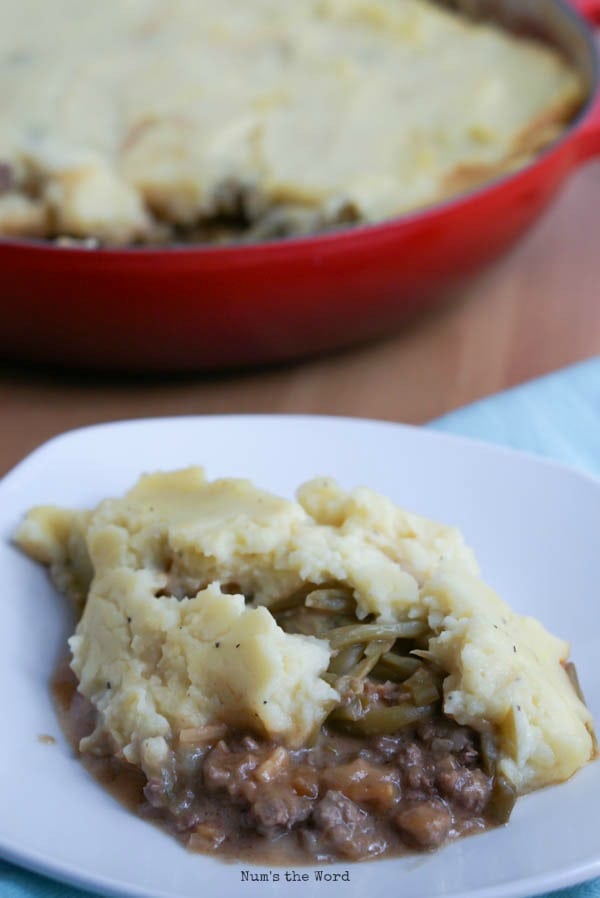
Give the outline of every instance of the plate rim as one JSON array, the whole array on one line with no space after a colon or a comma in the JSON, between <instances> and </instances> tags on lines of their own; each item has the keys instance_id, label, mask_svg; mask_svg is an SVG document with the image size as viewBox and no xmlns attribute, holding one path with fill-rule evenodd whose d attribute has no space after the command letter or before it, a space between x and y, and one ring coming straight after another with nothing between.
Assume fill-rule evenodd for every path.
<instances>
[{"instance_id":1,"label":"plate rim","mask_svg":"<svg viewBox=\"0 0 600 898\"><path fill-rule=\"evenodd\" d=\"M257 422L295 421L307 423L324 421L338 423L375 426L386 429L416 433L451 443L474 446L487 452L518 458L564 472L600 487L600 476L548 455L529 450L468 435L464 435L438 427L436 419L419 424L415 424L372 417L328 414L296 413L250 413L222 413L143 416L132 418L117 418L70 428L52 435L34 447L8 469L0 478L0 487L10 486L14 475L20 475L22 467L36 460L38 454L55 445L72 437L122 426L127 427L140 425L162 426L174 421L204 422L250 421Z\"/></svg>"}]
</instances>

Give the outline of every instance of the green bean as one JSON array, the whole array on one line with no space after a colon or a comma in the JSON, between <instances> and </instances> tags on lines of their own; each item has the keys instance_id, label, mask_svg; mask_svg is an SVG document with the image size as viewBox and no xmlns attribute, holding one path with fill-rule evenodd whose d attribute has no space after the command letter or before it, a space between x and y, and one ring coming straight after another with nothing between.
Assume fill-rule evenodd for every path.
<instances>
[{"instance_id":1,"label":"green bean","mask_svg":"<svg viewBox=\"0 0 600 898\"><path fill-rule=\"evenodd\" d=\"M334 628L348 624L353 620L349 616L306 607L302 605L283 612L277 616L278 625L286 632L314 636L321 638L327 638L329 632Z\"/></svg>"},{"instance_id":2,"label":"green bean","mask_svg":"<svg viewBox=\"0 0 600 898\"><path fill-rule=\"evenodd\" d=\"M418 659L408 656L403 656L393 652L386 652L381 658L373 671L373 675L379 679L387 679L398 682L402 681L415 672L421 663Z\"/></svg>"},{"instance_id":3,"label":"green bean","mask_svg":"<svg viewBox=\"0 0 600 898\"><path fill-rule=\"evenodd\" d=\"M576 667L573 662L567 662L564 666L572 686L577 696L584 705L586 704L583 692L580 683ZM588 729L590 733L592 741L592 747L594 756L598 756L598 743L595 731L592 724Z\"/></svg>"},{"instance_id":4,"label":"green bean","mask_svg":"<svg viewBox=\"0 0 600 898\"><path fill-rule=\"evenodd\" d=\"M350 671L350 675L359 679L363 679L370 674L373 669L377 664L382 655L390 650L393 644L393 640L375 640L368 644L364 652L365 657Z\"/></svg>"},{"instance_id":5,"label":"green bean","mask_svg":"<svg viewBox=\"0 0 600 898\"><path fill-rule=\"evenodd\" d=\"M307 587L302 587L294 592L275 600L267 606L268 610L274 615L277 615L283 612L288 611L304 604L307 593Z\"/></svg>"},{"instance_id":6,"label":"green bean","mask_svg":"<svg viewBox=\"0 0 600 898\"><path fill-rule=\"evenodd\" d=\"M365 655L369 657L374 657L381 658L385 654L389 653L394 644L395 640L393 637L385 640L374 640L368 644L365 650Z\"/></svg>"},{"instance_id":7,"label":"green bean","mask_svg":"<svg viewBox=\"0 0 600 898\"><path fill-rule=\"evenodd\" d=\"M411 650L411 656L424 660L431 664L436 665L437 663L435 656L429 650L425 649L416 648Z\"/></svg>"},{"instance_id":8,"label":"green bean","mask_svg":"<svg viewBox=\"0 0 600 898\"><path fill-rule=\"evenodd\" d=\"M338 651L331 660L329 666L328 671L339 676L347 675L359 661L363 653L364 648L364 644L352 644Z\"/></svg>"},{"instance_id":9,"label":"green bean","mask_svg":"<svg viewBox=\"0 0 600 898\"><path fill-rule=\"evenodd\" d=\"M375 640L398 639L396 638L411 639L423 635L427 629L426 624L420 621L407 621L394 623L353 624L332 629L327 636L333 649L339 649L355 643L365 643Z\"/></svg>"},{"instance_id":10,"label":"green bean","mask_svg":"<svg viewBox=\"0 0 600 898\"><path fill-rule=\"evenodd\" d=\"M585 700L583 694L580 684L576 667L573 662L566 662L564 668L566 673L576 694L583 704L585 704Z\"/></svg>"},{"instance_id":11,"label":"green bean","mask_svg":"<svg viewBox=\"0 0 600 898\"><path fill-rule=\"evenodd\" d=\"M338 721L353 722L360 720L365 715L365 708L360 695L353 695L344 705L340 705L331 711L329 719Z\"/></svg>"},{"instance_id":12,"label":"green bean","mask_svg":"<svg viewBox=\"0 0 600 898\"><path fill-rule=\"evenodd\" d=\"M334 673L328 671L322 674L321 673L321 678L330 685L335 688L338 681L339 677Z\"/></svg>"},{"instance_id":13,"label":"green bean","mask_svg":"<svg viewBox=\"0 0 600 898\"><path fill-rule=\"evenodd\" d=\"M485 732L480 734L480 751L483 763L483 769L486 774L490 776L495 776L498 753L496 740L492 733Z\"/></svg>"},{"instance_id":14,"label":"green bean","mask_svg":"<svg viewBox=\"0 0 600 898\"><path fill-rule=\"evenodd\" d=\"M441 687L433 673L422 665L402 684L408 689L412 696L415 705L420 706L429 705L435 702L440 698L441 692Z\"/></svg>"},{"instance_id":15,"label":"green bean","mask_svg":"<svg viewBox=\"0 0 600 898\"><path fill-rule=\"evenodd\" d=\"M342 728L353 734L370 736L391 734L415 724L432 716L433 711L431 706L418 707L407 702L399 705L384 707L373 707L357 719L347 719L337 718ZM337 709L333 713L337 715Z\"/></svg>"},{"instance_id":16,"label":"green bean","mask_svg":"<svg viewBox=\"0 0 600 898\"><path fill-rule=\"evenodd\" d=\"M491 797L487 807L487 813L493 823L503 824L508 822L517 799L517 792L515 786L503 775L499 775L494 778Z\"/></svg>"},{"instance_id":17,"label":"green bean","mask_svg":"<svg viewBox=\"0 0 600 898\"><path fill-rule=\"evenodd\" d=\"M346 592L339 589L329 588L312 590L306 597L305 603L307 607L316 609L327 612L340 612L353 613L356 605L355 600Z\"/></svg>"}]
</instances>

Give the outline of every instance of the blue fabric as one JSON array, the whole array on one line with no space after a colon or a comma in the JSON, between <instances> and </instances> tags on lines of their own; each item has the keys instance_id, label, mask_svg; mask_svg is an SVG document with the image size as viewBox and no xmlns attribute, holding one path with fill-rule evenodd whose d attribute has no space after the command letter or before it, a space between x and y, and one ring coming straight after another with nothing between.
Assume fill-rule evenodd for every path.
<instances>
[{"instance_id":1,"label":"blue fabric","mask_svg":"<svg viewBox=\"0 0 600 898\"><path fill-rule=\"evenodd\" d=\"M600 477L600 356L482 400L439 418L430 424L430 428L454 433L543 455L568 464Z\"/></svg>"},{"instance_id":2,"label":"blue fabric","mask_svg":"<svg viewBox=\"0 0 600 898\"><path fill-rule=\"evenodd\" d=\"M91 894L35 874L6 862L0 861L0 898L92 898Z\"/></svg>"},{"instance_id":3,"label":"blue fabric","mask_svg":"<svg viewBox=\"0 0 600 898\"><path fill-rule=\"evenodd\" d=\"M600 477L600 356L483 400L439 418L428 426L433 429L455 433L547 456L579 468ZM0 898L90 898L89 894L36 875L8 863L0 862ZM600 898L600 879L553 893L552 898Z\"/></svg>"}]
</instances>

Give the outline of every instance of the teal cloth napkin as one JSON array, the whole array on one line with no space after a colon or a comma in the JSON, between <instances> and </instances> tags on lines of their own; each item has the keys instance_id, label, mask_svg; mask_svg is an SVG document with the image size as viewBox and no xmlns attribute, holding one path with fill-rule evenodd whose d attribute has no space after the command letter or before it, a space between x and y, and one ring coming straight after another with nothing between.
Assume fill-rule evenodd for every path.
<instances>
[{"instance_id":1,"label":"teal cloth napkin","mask_svg":"<svg viewBox=\"0 0 600 898\"><path fill-rule=\"evenodd\" d=\"M600 477L600 355L586 361L482 400L439 418L428 425L433 429L449 432L546 456Z\"/></svg>"},{"instance_id":2,"label":"teal cloth napkin","mask_svg":"<svg viewBox=\"0 0 600 898\"><path fill-rule=\"evenodd\" d=\"M433 429L450 432L547 456L600 477L600 356L477 402L438 419L429 425ZM90 898L89 893L51 881L10 864L0 861L0 898ZM600 898L600 879L553 893L552 898Z\"/></svg>"}]
</instances>

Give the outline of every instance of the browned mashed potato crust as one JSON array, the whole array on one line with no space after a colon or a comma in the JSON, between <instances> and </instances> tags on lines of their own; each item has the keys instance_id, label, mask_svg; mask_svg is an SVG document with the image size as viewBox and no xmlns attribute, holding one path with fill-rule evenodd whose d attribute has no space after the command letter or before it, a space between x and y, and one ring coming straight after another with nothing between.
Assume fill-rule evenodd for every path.
<instances>
[{"instance_id":1,"label":"browned mashed potato crust","mask_svg":"<svg viewBox=\"0 0 600 898\"><path fill-rule=\"evenodd\" d=\"M112 0L84 6L77 0L0 2L0 235L57 238L116 244L145 242L259 240L356 223L378 221L431 204L520 165L559 134L583 99L584 87L576 73L549 47L464 18L427 0L255 0L138 0L134 3Z\"/></svg>"}]
</instances>

